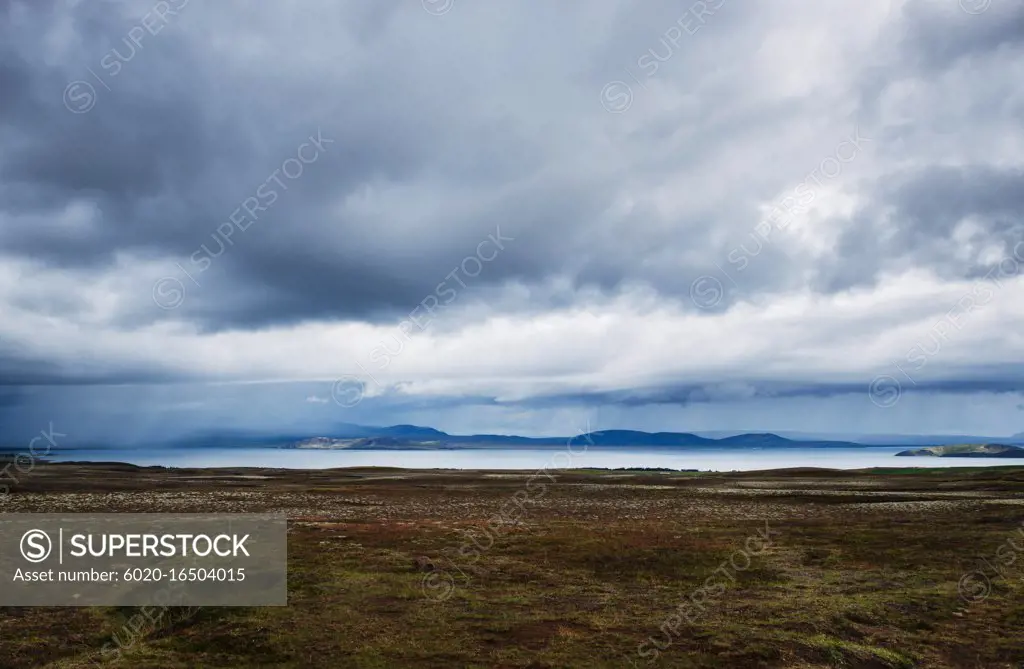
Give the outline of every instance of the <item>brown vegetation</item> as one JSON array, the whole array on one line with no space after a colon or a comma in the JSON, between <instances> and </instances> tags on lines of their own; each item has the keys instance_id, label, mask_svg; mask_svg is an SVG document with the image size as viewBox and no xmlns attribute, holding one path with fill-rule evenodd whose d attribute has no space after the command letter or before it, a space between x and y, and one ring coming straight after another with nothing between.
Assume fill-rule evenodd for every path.
<instances>
[{"instance_id":1,"label":"brown vegetation","mask_svg":"<svg viewBox=\"0 0 1024 669\"><path fill-rule=\"evenodd\" d=\"M111 667L629 667L975 667L1017 669L1024 660L1023 556L991 580L991 592L983 599L960 580L1016 532L1024 518L1024 468L842 472L814 469L728 474L653 472L550 472L542 494L521 495L532 473L357 469L314 471L258 470L175 470L119 466L42 464L0 503L2 512L283 512L289 515L289 607L205 609L167 620L129 639L131 646ZM102 649L132 614L132 609L0 609L0 667L92 667L104 661ZM675 621L666 635L665 621L767 523L774 533L770 547L753 557L693 620ZM515 516L502 511L518 498Z\"/></svg>"}]
</instances>

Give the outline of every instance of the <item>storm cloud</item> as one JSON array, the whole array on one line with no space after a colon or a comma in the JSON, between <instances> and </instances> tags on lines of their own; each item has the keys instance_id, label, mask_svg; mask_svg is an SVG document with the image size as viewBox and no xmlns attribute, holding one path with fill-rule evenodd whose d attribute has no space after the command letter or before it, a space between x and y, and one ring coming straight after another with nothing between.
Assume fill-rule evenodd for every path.
<instances>
[{"instance_id":1,"label":"storm cloud","mask_svg":"<svg viewBox=\"0 0 1024 669\"><path fill-rule=\"evenodd\" d=\"M553 431L568 411L602 408L624 427L824 429L810 413L834 418L836 431L1018 431L1024 297L1024 4L1002 1L875 0L828 7L800 2L527 2L506 6L447 1L269 3L111 0L92 2L0 2L0 421L19 434L58 415L103 416L146 415L146 430L203 429L226 422L274 427L420 419L446 429ZM340 378L359 386L360 402L326 402ZM246 390L244 403L216 401L232 383ZM979 397L1007 411L979 410Z\"/></svg>"}]
</instances>

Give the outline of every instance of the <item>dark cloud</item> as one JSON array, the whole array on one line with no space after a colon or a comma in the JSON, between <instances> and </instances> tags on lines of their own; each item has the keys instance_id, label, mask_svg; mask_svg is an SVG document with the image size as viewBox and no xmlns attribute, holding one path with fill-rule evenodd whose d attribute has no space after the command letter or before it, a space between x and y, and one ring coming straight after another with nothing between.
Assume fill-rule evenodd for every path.
<instances>
[{"instance_id":1,"label":"dark cloud","mask_svg":"<svg viewBox=\"0 0 1024 669\"><path fill-rule=\"evenodd\" d=\"M694 405L716 403L736 403L762 399L815 399L839 397L850 398L862 403L869 401L867 386L864 382L829 383L778 381L761 382L684 384L608 392L560 394L535 397L521 404L540 407L555 403L584 406L605 406L640 407L656 405L683 407ZM1018 366L1015 370L1003 370L1001 376L991 375L981 378L924 379L902 376L896 368L886 378L898 381L900 391L920 396L954 393L1006 393L1015 395L1024 392L1024 370ZM494 402L493 397L477 400L485 403Z\"/></svg>"},{"instance_id":2,"label":"dark cloud","mask_svg":"<svg viewBox=\"0 0 1024 669\"><path fill-rule=\"evenodd\" d=\"M888 350L899 356L904 343L881 338L951 306L907 298L845 312L850 291L912 290L894 278L914 270L935 277L935 289L984 276L1024 238L1024 175L1020 166L1024 8L998 1L980 15L916 0L889 7L880 0L855 8L810 7L791 0L742 8L725 2L691 34L687 7L663 0L639 7L615 0L580 5L462 6L436 17L419 6L321 2L299 12L279 4L170 2L176 9L153 35L142 27L154 8L119 1L71 3L0 1L0 310L0 384L16 397L20 387L289 378L274 363L288 360L294 375L331 375L355 365L326 352L343 335L370 351L381 337L372 327L397 324L419 305L457 286L458 299L402 356L409 370L388 380L379 417L474 405L490 411L578 403L635 409L861 396ZM772 207L809 184L850 136L860 132L871 139L837 175L817 182L808 208L766 240L763 227ZM953 364L914 393L1010 392L1018 372ZM543 339L585 308L614 315L582 324L594 331ZM602 107L602 87L614 82L628 87L630 107L613 114ZM468 272L489 236L508 240L497 257ZM441 375L430 367L456 338L464 348ZM985 346L986 363L1016 355L1013 341ZM799 329L774 325L796 309L808 313ZM516 336L526 330L547 343L524 352ZM701 332L703 347L676 350L689 331ZM679 358L711 368L684 375ZM296 179L281 173L288 160L303 171ZM314 160L297 163L318 135ZM837 342L861 336L864 350ZM632 317L650 324L643 332L630 328ZM770 345L746 339L764 330ZM426 384L419 396L402 383Z\"/></svg>"},{"instance_id":3,"label":"dark cloud","mask_svg":"<svg viewBox=\"0 0 1024 669\"><path fill-rule=\"evenodd\" d=\"M911 63L923 70L932 73L946 69L965 59L983 57L1003 49L1019 51L1024 48L1024 5L1014 2L994 2L983 12L974 17L965 16L961 8L953 4L946 6L926 0L909 0L903 5L901 18L906 31L903 46L912 57Z\"/></svg>"},{"instance_id":4,"label":"dark cloud","mask_svg":"<svg viewBox=\"0 0 1024 669\"><path fill-rule=\"evenodd\" d=\"M927 268L948 279L977 279L998 270L1000 262L1008 260L1007 273L1016 274L1015 266L1024 260L1024 247L1016 246L1024 240L1024 172L1019 168L1001 169L983 165L970 165L959 167L931 166L910 172L889 175L877 182L865 207L854 215L837 242L830 263L822 263L819 270L819 290L834 291L874 284L884 272L896 272L912 268ZM961 239L956 236L957 227L969 225ZM1000 254L994 259L987 256L994 245Z\"/></svg>"},{"instance_id":5,"label":"dark cloud","mask_svg":"<svg viewBox=\"0 0 1024 669\"><path fill-rule=\"evenodd\" d=\"M686 297L676 260L667 258L644 270L634 258L680 245L697 249L709 231L707 214L692 214L659 231L633 232L662 215L649 209L615 220L606 215L621 181L621 167L603 171L572 156L594 138L580 133L557 135L567 122L535 108L564 104L565 99L518 100L498 82L485 94L486 68L470 73L465 62L450 59L427 79L407 46L385 32L396 22L395 12L360 8L343 34L359 37L353 47L339 46L322 57L343 59L328 82L324 66L290 72L288 79L238 69L205 53L183 26L212 18L188 5L177 20L135 48L124 37L139 20L128 12L103 13L83 5L59 11L36 11L28 3L19 5L20 23L41 32L63 19L75 25L74 58L44 66L15 52L10 77L36 82L11 125L12 142L0 167L0 179L12 195L3 237L6 249L57 266L111 264L118 253L140 253L166 258L169 271L194 270L188 259L204 247L217 251L223 243L210 237L317 127L335 143L244 236L240 233L178 313L209 330L266 326L326 318L394 318L416 305L497 225L519 240L518 246L473 283L477 287L567 275L574 283L612 290L639 277L649 279L670 296ZM71 114L54 93L71 77L80 77L97 91L97 108L86 114ZM629 21L638 54L679 18L668 3L653 13L661 21ZM666 166L684 159L696 165L715 145L703 139L680 148L687 153L659 160ZM714 133L722 138L740 133L752 119L733 118L722 107ZM131 56L116 72L100 65L111 51ZM152 310L132 315L130 323L160 320L169 314ZM72 215L89 218L70 231L51 222ZM287 32L277 40L279 48L296 48L302 37ZM252 67L276 68L272 51ZM23 36L13 42L27 53L37 44ZM753 201L735 212L753 221ZM720 31L736 19L721 17ZM652 175L658 162L642 168Z\"/></svg>"}]
</instances>

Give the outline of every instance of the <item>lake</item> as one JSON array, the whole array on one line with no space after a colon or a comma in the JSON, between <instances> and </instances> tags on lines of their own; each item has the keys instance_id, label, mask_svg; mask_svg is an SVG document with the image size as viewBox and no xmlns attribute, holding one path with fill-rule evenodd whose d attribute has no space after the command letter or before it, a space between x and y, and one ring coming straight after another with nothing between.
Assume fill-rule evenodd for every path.
<instances>
[{"instance_id":1,"label":"lake","mask_svg":"<svg viewBox=\"0 0 1024 669\"><path fill-rule=\"evenodd\" d=\"M874 467L966 467L1009 465L1024 466L1024 459L984 458L894 457L903 447L752 449L695 449L691 450L603 448L574 444L572 454L566 448L526 449L393 450L323 450L264 448L115 449L54 451L47 457L56 461L113 461L145 466L190 467L255 467L305 469L376 466L421 469L443 468L454 469L537 470L541 469L650 467L709 471L745 471L797 467L820 467L838 469L854 469Z\"/></svg>"}]
</instances>

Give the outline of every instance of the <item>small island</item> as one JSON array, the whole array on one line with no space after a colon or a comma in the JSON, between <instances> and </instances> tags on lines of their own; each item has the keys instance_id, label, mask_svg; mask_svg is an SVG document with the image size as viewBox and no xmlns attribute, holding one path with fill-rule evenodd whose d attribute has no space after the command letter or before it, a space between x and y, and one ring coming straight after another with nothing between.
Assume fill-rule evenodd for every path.
<instances>
[{"instance_id":1,"label":"small island","mask_svg":"<svg viewBox=\"0 0 1024 669\"><path fill-rule=\"evenodd\" d=\"M939 446L933 446L917 449L903 451L896 454L898 456L963 457L1020 458L1024 458L1024 448L1012 445L992 443L983 443L979 444L962 444Z\"/></svg>"}]
</instances>

